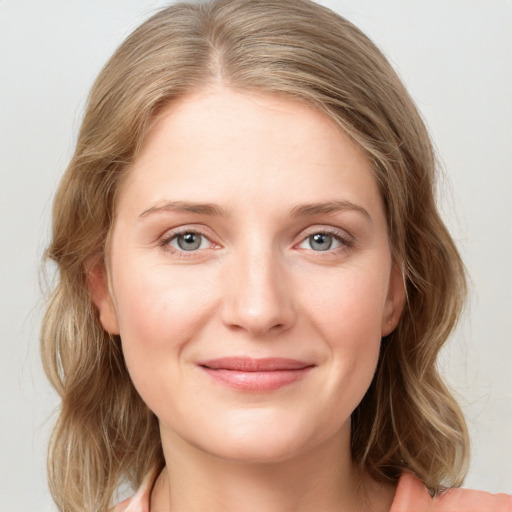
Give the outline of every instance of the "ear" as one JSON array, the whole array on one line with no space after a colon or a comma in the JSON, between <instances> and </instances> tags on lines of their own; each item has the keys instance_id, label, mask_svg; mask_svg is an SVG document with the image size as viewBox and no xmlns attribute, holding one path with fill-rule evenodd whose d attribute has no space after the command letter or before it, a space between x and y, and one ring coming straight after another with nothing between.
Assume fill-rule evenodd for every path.
<instances>
[{"instance_id":1,"label":"ear","mask_svg":"<svg viewBox=\"0 0 512 512\"><path fill-rule=\"evenodd\" d=\"M105 330L111 334L115 335L119 334L119 327L116 312L109 288L107 271L102 261L97 260L88 268L87 283L92 300L98 310L100 322Z\"/></svg>"},{"instance_id":2,"label":"ear","mask_svg":"<svg viewBox=\"0 0 512 512\"><path fill-rule=\"evenodd\" d=\"M396 327L399 321L403 311L405 303L405 285L402 272L398 264L394 262L391 270L387 296L382 318L381 331L381 337L384 337L390 334Z\"/></svg>"}]
</instances>

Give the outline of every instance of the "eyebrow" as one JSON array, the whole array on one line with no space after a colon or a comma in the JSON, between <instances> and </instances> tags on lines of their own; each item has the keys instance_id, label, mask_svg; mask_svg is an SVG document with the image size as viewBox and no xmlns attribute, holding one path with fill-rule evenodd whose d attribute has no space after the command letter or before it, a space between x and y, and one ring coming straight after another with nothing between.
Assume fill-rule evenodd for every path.
<instances>
[{"instance_id":1,"label":"eyebrow","mask_svg":"<svg viewBox=\"0 0 512 512\"><path fill-rule=\"evenodd\" d=\"M372 218L368 211L361 206L350 201L341 200L339 201L331 201L323 203L316 203L297 205L290 212L290 216L295 217L302 217L334 213L345 211L354 211L359 213L366 217L372 223Z\"/></svg>"},{"instance_id":2,"label":"eyebrow","mask_svg":"<svg viewBox=\"0 0 512 512\"><path fill-rule=\"evenodd\" d=\"M224 217L228 216L228 212L216 204L182 201L167 201L151 207L143 211L138 218L144 218L152 214L166 212L189 213ZM372 218L366 209L361 206L349 201L343 200L338 201L331 201L320 203L309 203L297 205L290 210L289 215L295 218L335 213L345 211L354 211L360 213L372 223Z\"/></svg>"},{"instance_id":3,"label":"eyebrow","mask_svg":"<svg viewBox=\"0 0 512 512\"><path fill-rule=\"evenodd\" d=\"M163 203L158 204L143 211L139 216L139 218L144 218L152 214L164 212L193 213L205 215L220 216L227 216L227 212L218 205L210 203L202 203L182 201L167 201Z\"/></svg>"}]
</instances>

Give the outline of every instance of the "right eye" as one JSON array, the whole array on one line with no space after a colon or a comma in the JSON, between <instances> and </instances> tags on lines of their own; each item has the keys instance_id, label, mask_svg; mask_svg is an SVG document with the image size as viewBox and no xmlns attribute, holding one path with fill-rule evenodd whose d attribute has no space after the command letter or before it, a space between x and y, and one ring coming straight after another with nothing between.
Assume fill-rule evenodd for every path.
<instances>
[{"instance_id":1,"label":"right eye","mask_svg":"<svg viewBox=\"0 0 512 512\"><path fill-rule=\"evenodd\" d=\"M170 247L177 251L191 252L210 248L213 244L207 237L196 231L185 231L180 233L169 234L162 242L162 245Z\"/></svg>"}]
</instances>

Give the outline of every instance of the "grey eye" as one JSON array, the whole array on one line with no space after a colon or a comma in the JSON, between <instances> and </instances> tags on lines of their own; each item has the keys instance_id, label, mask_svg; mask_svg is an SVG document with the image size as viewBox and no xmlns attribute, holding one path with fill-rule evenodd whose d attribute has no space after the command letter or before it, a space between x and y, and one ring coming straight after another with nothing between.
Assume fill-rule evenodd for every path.
<instances>
[{"instance_id":1,"label":"grey eye","mask_svg":"<svg viewBox=\"0 0 512 512\"><path fill-rule=\"evenodd\" d=\"M325 251L331 249L333 242L333 236L329 234L325 233L316 233L316 234L309 236L308 239L310 246L313 250L320 251Z\"/></svg>"},{"instance_id":2,"label":"grey eye","mask_svg":"<svg viewBox=\"0 0 512 512\"><path fill-rule=\"evenodd\" d=\"M178 235L177 235L175 239L178 247L182 250L187 251L193 251L198 249L201 247L202 243L203 236L201 234L190 232Z\"/></svg>"}]
</instances>

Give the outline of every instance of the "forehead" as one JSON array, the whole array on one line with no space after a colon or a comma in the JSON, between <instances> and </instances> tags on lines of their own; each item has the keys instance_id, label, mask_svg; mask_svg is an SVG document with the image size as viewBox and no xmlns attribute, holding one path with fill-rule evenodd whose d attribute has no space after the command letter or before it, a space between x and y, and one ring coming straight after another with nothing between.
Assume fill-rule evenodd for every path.
<instances>
[{"instance_id":1,"label":"forehead","mask_svg":"<svg viewBox=\"0 0 512 512\"><path fill-rule=\"evenodd\" d=\"M332 119L309 105L284 97L257 93L243 93L220 87L205 90L187 96L169 105L160 112L128 174L120 200L133 204L136 198L154 202L170 199L198 201L237 203L242 196L245 204L261 201L262 197L277 204L339 200L363 201L368 204L381 201L370 164L363 152Z\"/></svg>"}]
</instances>

